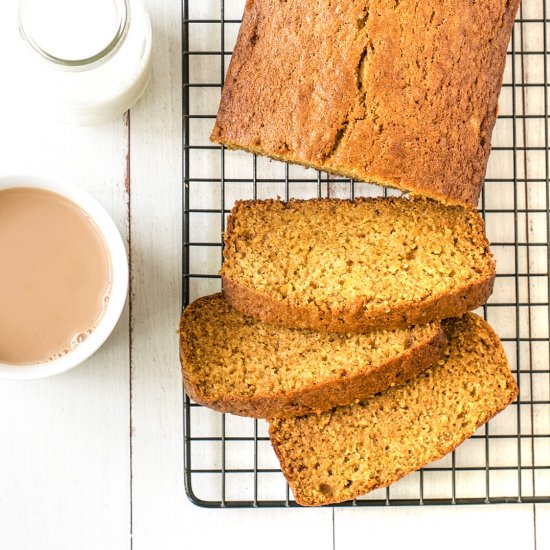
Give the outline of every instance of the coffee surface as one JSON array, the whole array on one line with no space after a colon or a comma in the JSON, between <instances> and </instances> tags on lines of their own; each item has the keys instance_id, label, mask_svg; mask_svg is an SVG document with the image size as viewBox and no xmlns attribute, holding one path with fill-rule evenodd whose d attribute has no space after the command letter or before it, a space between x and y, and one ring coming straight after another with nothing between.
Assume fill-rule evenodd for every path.
<instances>
[{"instance_id":1,"label":"coffee surface","mask_svg":"<svg viewBox=\"0 0 550 550\"><path fill-rule=\"evenodd\" d=\"M19 365L40 363L60 357L84 341L93 331L101 317L108 302L111 282L111 269L109 252L96 225L78 206L57 194L34 188L14 188L0 191L0 362Z\"/></svg>"}]
</instances>

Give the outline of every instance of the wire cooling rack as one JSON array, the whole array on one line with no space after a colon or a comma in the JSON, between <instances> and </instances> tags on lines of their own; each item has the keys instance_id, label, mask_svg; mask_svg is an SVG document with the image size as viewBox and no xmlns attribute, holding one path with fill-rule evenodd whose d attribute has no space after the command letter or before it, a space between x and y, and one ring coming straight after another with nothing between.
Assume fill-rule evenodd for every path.
<instances>
[{"instance_id":1,"label":"wire cooling rack","mask_svg":"<svg viewBox=\"0 0 550 550\"><path fill-rule=\"evenodd\" d=\"M480 206L498 266L495 292L481 312L501 337L520 388L519 400L503 412L447 457L406 477L388 488L377 490L344 506L444 504L550 501L549 237L550 233L548 101L548 21L545 0L524 0L514 27L500 101L500 115L493 134L493 147ZM278 197L348 197L394 194L380 188L214 146L207 140L214 122L226 70L237 34L245 0L183 0L183 103L184 107L183 306L203 295L221 290L218 272L222 257L222 235L229 211L237 199ZM184 459L186 490L190 499L198 505L210 507L296 506L270 445L265 422L217 413L191 402L186 395L184 407Z\"/></svg>"}]
</instances>

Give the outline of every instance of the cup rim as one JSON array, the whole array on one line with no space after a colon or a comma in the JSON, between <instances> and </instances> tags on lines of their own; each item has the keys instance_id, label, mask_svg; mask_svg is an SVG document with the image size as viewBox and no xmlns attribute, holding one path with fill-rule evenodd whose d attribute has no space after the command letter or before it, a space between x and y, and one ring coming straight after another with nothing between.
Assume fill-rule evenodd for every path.
<instances>
[{"instance_id":1,"label":"cup rim","mask_svg":"<svg viewBox=\"0 0 550 550\"><path fill-rule=\"evenodd\" d=\"M29 365L13 365L0 362L0 379L13 380L29 380L47 377L65 372L81 364L94 354L105 342L113 331L119 320L126 302L129 276L128 258L122 237L112 218L101 204L89 193L77 185L64 179L33 174L0 174L0 191L15 188L34 188L52 192L60 195L75 204L85 212L95 224L102 237L111 257L111 272L112 282L110 300L96 327L84 342L60 358L45 362Z\"/></svg>"}]
</instances>

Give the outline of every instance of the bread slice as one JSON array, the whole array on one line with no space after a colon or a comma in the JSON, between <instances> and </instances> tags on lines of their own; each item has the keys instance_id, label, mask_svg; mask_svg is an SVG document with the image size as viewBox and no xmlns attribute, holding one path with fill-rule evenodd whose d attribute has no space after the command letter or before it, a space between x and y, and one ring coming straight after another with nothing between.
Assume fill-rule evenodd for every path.
<instances>
[{"instance_id":1,"label":"bread slice","mask_svg":"<svg viewBox=\"0 0 550 550\"><path fill-rule=\"evenodd\" d=\"M460 315L483 304L492 292L495 275L495 266L484 231L484 225L478 211L468 208L446 206L431 200L398 198L359 198L354 201L330 199L292 200L287 203L273 200L238 202L232 210L225 235L224 263L221 272L226 300L239 311L269 323L328 332L364 332L375 329L401 328Z\"/></svg>"},{"instance_id":2,"label":"bread slice","mask_svg":"<svg viewBox=\"0 0 550 550\"><path fill-rule=\"evenodd\" d=\"M394 187L450 203L476 206L485 174L510 35L520 0L489 0L455 3L444 0L405 1L369 0L310 1L248 0L228 72L211 141L352 178Z\"/></svg>"},{"instance_id":3,"label":"bread slice","mask_svg":"<svg viewBox=\"0 0 550 550\"><path fill-rule=\"evenodd\" d=\"M441 458L470 436L483 424L514 400L518 391L499 340L487 323L473 313L460 318L444 321L443 326L450 344L445 356L436 367L427 369L404 385L392 388L367 400L318 415L311 415L290 419L276 419L270 425L270 437L284 474L293 490L297 502L306 506L321 505L349 500L375 489L386 486L428 463Z\"/></svg>"},{"instance_id":4,"label":"bread slice","mask_svg":"<svg viewBox=\"0 0 550 550\"><path fill-rule=\"evenodd\" d=\"M393 385L403 383L442 356L447 343L439 322L409 329L372 332L368 334L330 334L273 326L243 315L230 306L220 294L200 298L186 309L181 319L180 344L183 378L187 392L196 401L219 411L260 418L283 417L322 411L374 394Z\"/></svg>"}]
</instances>

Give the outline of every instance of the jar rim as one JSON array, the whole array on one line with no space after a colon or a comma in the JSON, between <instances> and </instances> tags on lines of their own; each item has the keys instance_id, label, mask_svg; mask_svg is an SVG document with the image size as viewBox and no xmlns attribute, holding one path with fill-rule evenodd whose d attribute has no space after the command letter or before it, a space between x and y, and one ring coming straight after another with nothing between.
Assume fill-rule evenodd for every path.
<instances>
[{"instance_id":1,"label":"jar rim","mask_svg":"<svg viewBox=\"0 0 550 550\"><path fill-rule=\"evenodd\" d=\"M19 31L23 39L35 52L48 61L66 70L86 70L102 64L116 52L124 40L128 32L131 14L129 0L113 0L117 8L118 19L115 34L108 44L95 54L81 59L67 59L54 55L43 48L37 42L25 24L25 2L22 0L19 5Z\"/></svg>"}]
</instances>

